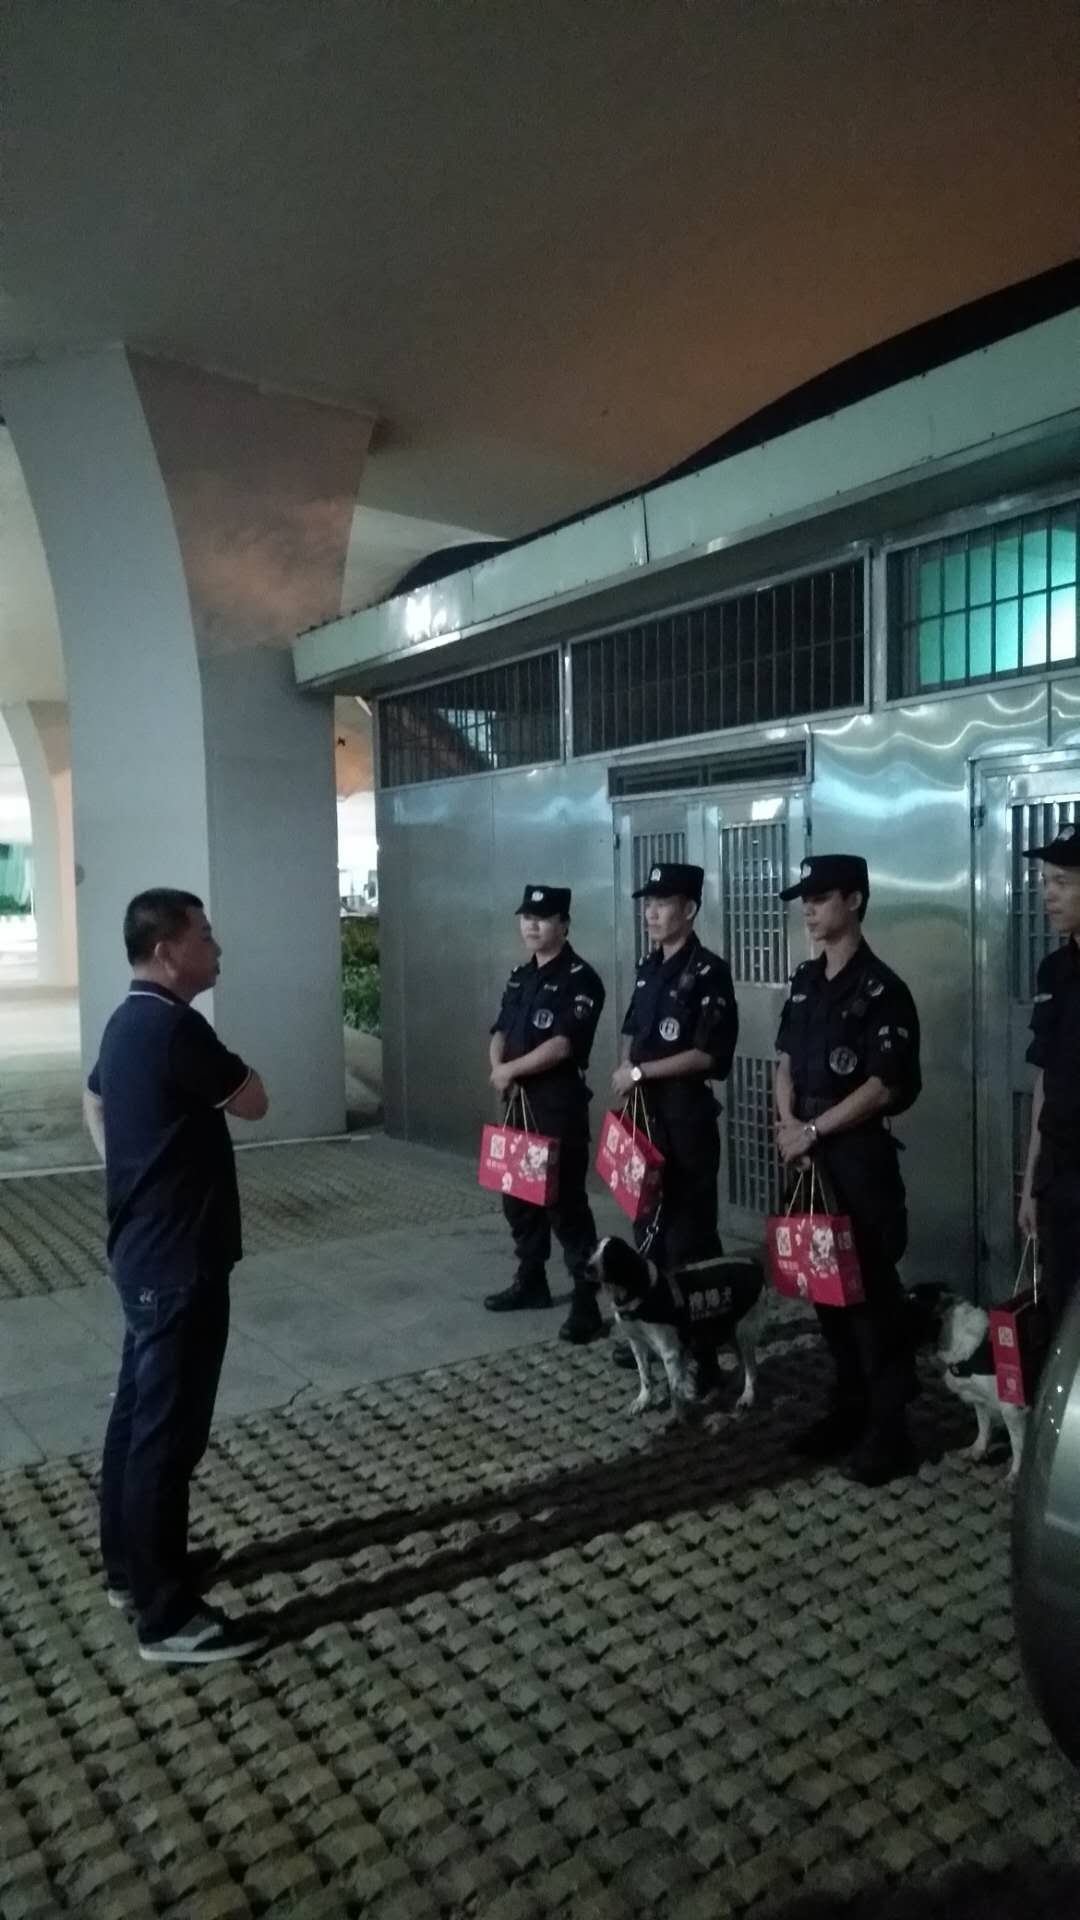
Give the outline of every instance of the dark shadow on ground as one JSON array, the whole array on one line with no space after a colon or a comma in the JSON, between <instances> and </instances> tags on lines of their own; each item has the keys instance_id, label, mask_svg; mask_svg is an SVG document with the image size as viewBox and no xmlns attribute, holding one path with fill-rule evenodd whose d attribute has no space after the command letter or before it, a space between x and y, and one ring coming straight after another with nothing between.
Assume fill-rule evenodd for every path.
<instances>
[{"instance_id":1,"label":"dark shadow on ground","mask_svg":"<svg viewBox=\"0 0 1080 1920\"><path fill-rule=\"evenodd\" d=\"M1080 1913L1080 1866L1048 1861L1042 1856L1020 1857L997 1872L969 1865L950 1871L934 1884L898 1888L879 1884L849 1898L833 1893L811 1895L769 1913L769 1920L1076 1920Z\"/></svg>"},{"instance_id":2,"label":"dark shadow on ground","mask_svg":"<svg viewBox=\"0 0 1080 1920\"><path fill-rule=\"evenodd\" d=\"M762 1412L742 1419L720 1417L695 1426L672 1425L659 1430L646 1447L609 1458L485 1486L411 1508L340 1519L242 1549L222 1565L219 1577L241 1586L275 1573L294 1573L320 1563L344 1561L371 1548L405 1548L399 1563L373 1576L343 1568L334 1580L266 1612L265 1623L275 1644L302 1637L327 1624L351 1620L383 1607L400 1607L431 1593L451 1591L466 1581L495 1578L511 1566L586 1545L599 1535L625 1532L645 1522L661 1523L726 1502L736 1507L763 1492L811 1480L822 1468L806 1464L792 1448L792 1438L820 1401L824 1369L805 1354L786 1359L785 1371L795 1362L799 1392L778 1393L775 1379ZM914 1423L923 1459L940 1459L943 1445L968 1437L968 1411L933 1384L921 1397Z\"/></svg>"}]
</instances>

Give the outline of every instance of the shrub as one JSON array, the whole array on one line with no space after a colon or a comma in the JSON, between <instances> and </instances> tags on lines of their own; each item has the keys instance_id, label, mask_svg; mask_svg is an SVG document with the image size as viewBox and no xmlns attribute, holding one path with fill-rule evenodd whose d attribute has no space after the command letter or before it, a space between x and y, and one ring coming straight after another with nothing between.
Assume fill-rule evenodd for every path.
<instances>
[{"instance_id":1,"label":"shrub","mask_svg":"<svg viewBox=\"0 0 1080 1920\"><path fill-rule=\"evenodd\" d=\"M381 1028L381 984L379 966L347 964L342 967L343 1008L345 1021L349 1026L378 1035Z\"/></svg>"},{"instance_id":2,"label":"shrub","mask_svg":"<svg viewBox=\"0 0 1080 1920\"><path fill-rule=\"evenodd\" d=\"M347 918L340 921L342 961L344 967L359 966L379 966L379 924L377 919Z\"/></svg>"}]
</instances>

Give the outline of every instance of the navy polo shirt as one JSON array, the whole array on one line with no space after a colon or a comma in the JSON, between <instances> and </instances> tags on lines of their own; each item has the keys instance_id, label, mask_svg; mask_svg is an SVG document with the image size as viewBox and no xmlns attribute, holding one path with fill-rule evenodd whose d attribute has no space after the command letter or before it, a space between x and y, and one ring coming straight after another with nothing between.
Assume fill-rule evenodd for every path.
<instances>
[{"instance_id":1,"label":"navy polo shirt","mask_svg":"<svg viewBox=\"0 0 1080 1920\"><path fill-rule=\"evenodd\" d=\"M156 1287L188 1284L199 1271L229 1269L242 1257L240 1210L233 1150L224 1110L250 1077L250 1068L222 1044L205 1018L163 986L138 979L108 1022L88 1086L104 1102L108 1252L117 1281L153 1279Z\"/></svg>"}]
</instances>

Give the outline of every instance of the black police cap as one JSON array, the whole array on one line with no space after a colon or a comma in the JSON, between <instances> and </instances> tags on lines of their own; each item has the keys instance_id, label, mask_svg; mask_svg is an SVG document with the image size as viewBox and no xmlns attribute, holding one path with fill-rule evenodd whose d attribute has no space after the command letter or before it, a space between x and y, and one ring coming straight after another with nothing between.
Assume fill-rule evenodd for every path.
<instances>
[{"instance_id":1,"label":"black police cap","mask_svg":"<svg viewBox=\"0 0 1080 1920\"><path fill-rule=\"evenodd\" d=\"M1041 847L1026 850L1024 857L1028 859L1040 859L1062 868L1080 868L1080 826L1068 824L1061 827L1053 840Z\"/></svg>"},{"instance_id":2,"label":"black police cap","mask_svg":"<svg viewBox=\"0 0 1080 1920\"><path fill-rule=\"evenodd\" d=\"M685 863L668 862L655 864L650 870L645 884L634 892L633 898L656 897L660 898L681 897L689 898L700 905L703 891L704 871L702 867Z\"/></svg>"},{"instance_id":3,"label":"black police cap","mask_svg":"<svg viewBox=\"0 0 1080 1920\"><path fill-rule=\"evenodd\" d=\"M869 879L866 861L860 856L841 854L807 856L801 863L799 879L794 885L782 891L780 896L783 901L821 896L836 890L846 895L859 891L865 904L869 897Z\"/></svg>"},{"instance_id":4,"label":"black police cap","mask_svg":"<svg viewBox=\"0 0 1080 1920\"><path fill-rule=\"evenodd\" d=\"M517 915L526 915L542 919L568 918L570 913L571 889L563 887L555 887L539 884L526 884L521 904L516 910Z\"/></svg>"}]
</instances>

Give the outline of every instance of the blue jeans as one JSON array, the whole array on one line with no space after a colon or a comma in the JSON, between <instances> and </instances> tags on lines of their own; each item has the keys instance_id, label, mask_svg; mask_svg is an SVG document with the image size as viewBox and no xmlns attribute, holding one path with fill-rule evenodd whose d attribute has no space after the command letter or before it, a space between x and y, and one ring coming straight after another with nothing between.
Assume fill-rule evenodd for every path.
<instances>
[{"instance_id":1,"label":"blue jeans","mask_svg":"<svg viewBox=\"0 0 1080 1920\"><path fill-rule=\"evenodd\" d=\"M115 1275L126 1322L118 1384L104 1442L101 1487L101 1550L108 1584L131 1591L141 1640L160 1639L180 1629L198 1609L199 1595L187 1573L189 1492L191 1478L206 1450L229 1329L229 1268L196 1272L190 1281L157 1287L151 1278L138 1281Z\"/></svg>"}]
</instances>

